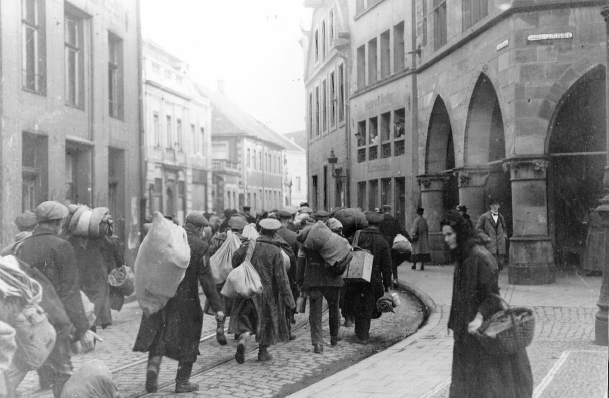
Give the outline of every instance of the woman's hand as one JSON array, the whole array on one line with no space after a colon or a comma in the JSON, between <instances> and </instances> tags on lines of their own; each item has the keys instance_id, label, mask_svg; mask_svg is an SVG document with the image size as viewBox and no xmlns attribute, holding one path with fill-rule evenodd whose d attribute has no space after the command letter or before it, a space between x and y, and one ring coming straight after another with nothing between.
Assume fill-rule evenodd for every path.
<instances>
[{"instance_id":1,"label":"woman's hand","mask_svg":"<svg viewBox=\"0 0 609 398\"><path fill-rule=\"evenodd\" d=\"M483 318L482 314L478 312L475 317L468 325L468 331L470 334L474 334L481 326L483 322Z\"/></svg>"}]
</instances>

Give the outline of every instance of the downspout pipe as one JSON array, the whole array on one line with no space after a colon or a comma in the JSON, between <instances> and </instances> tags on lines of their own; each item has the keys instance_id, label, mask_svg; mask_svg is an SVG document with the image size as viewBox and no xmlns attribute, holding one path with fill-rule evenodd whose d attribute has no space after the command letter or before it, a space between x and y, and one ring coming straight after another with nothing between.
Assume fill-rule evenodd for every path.
<instances>
[{"instance_id":1,"label":"downspout pipe","mask_svg":"<svg viewBox=\"0 0 609 398\"><path fill-rule=\"evenodd\" d=\"M144 114L143 81L142 58L142 45L141 22L141 7L140 0L136 0L137 35L137 44L138 66L137 76L138 76L138 104L139 152L139 191L138 193L140 198L139 203L139 217L140 243L143 238L143 226L146 216L147 198L145 194L146 190L146 159L145 155L146 149L146 141L144 125Z\"/></svg>"}]
</instances>

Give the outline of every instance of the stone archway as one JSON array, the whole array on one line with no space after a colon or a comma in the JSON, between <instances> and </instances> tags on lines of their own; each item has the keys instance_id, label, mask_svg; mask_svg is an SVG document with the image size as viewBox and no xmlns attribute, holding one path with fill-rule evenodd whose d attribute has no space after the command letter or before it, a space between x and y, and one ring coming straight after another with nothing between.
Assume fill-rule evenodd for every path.
<instances>
[{"instance_id":1,"label":"stone archway","mask_svg":"<svg viewBox=\"0 0 609 398\"><path fill-rule=\"evenodd\" d=\"M606 149L605 66L597 65L575 81L559 101L552 118L546 144L546 150L551 160L548 172L548 209L550 232L554 245L554 253L557 266L582 266L587 231L587 219L590 213L597 205L602 193L603 170L606 163Z\"/></svg>"},{"instance_id":2,"label":"stone archway","mask_svg":"<svg viewBox=\"0 0 609 398\"><path fill-rule=\"evenodd\" d=\"M489 77L481 72L473 88L468 111L465 133L464 158L465 166L459 176L459 194L462 203L468 206L470 215L475 223L478 217L487 210L487 199L491 196L500 198L502 202L501 210L507 225L508 231L512 230L512 208L510 176L502 170L501 164L506 155L503 117L497 93Z\"/></svg>"},{"instance_id":3,"label":"stone archway","mask_svg":"<svg viewBox=\"0 0 609 398\"><path fill-rule=\"evenodd\" d=\"M448 252L442 238L439 221L445 211L456 206L459 201L457 179L454 175L455 161L455 154L452 128L448 111L443 99L438 95L433 106L429 121L426 146L425 167L425 174L418 177L421 188L421 205L425 210L425 216L429 224L432 264L445 264L450 261Z\"/></svg>"}]
</instances>

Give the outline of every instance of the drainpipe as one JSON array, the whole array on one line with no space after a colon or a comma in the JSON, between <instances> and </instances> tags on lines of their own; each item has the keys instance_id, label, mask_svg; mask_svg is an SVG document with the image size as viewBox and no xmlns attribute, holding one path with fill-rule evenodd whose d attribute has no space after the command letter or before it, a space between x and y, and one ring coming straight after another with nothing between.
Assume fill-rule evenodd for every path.
<instances>
[{"instance_id":1,"label":"drainpipe","mask_svg":"<svg viewBox=\"0 0 609 398\"><path fill-rule=\"evenodd\" d=\"M416 45L416 11L415 2L411 1L411 47L412 91L412 108L411 115L412 125L411 129L412 139L412 174L411 178L418 174L418 166L419 162L418 155L418 90L417 54L420 56L420 52L415 51ZM411 180L411 187L413 194L418 188L418 184L415 183L416 179ZM404 210L404 217L408 213L406 207Z\"/></svg>"},{"instance_id":2,"label":"drainpipe","mask_svg":"<svg viewBox=\"0 0 609 398\"><path fill-rule=\"evenodd\" d=\"M145 194L146 190L146 160L145 155L146 145L144 123L143 116L144 112L143 105L143 84L142 61L142 47L141 24L141 13L140 0L136 0L137 35L138 35L137 43L138 67L137 75L138 79L138 100L139 148L139 175L140 185L138 195L140 199L139 219L140 237L141 240L143 236L143 221L146 217L146 207L147 199Z\"/></svg>"}]
</instances>

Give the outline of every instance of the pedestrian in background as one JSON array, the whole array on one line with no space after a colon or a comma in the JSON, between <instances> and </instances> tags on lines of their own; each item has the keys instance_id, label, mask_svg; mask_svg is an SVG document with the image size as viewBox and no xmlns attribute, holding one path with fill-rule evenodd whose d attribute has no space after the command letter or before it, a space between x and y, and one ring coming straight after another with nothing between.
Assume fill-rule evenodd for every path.
<instances>
[{"instance_id":1,"label":"pedestrian in background","mask_svg":"<svg viewBox=\"0 0 609 398\"><path fill-rule=\"evenodd\" d=\"M507 255L506 240L507 242L507 230L504 218L499 212L501 202L498 198L490 196L489 201L490 210L480 216L477 222L475 230L476 234L482 241L489 252L495 257L500 272L503 269L506 261Z\"/></svg>"},{"instance_id":2,"label":"pedestrian in background","mask_svg":"<svg viewBox=\"0 0 609 398\"><path fill-rule=\"evenodd\" d=\"M376 304L377 300L391 287L392 263L389 245L379 231L379 227L384 219L383 215L371 211L366 217L368 228L356 231L353 240L353 245L370 251L374 255L370 282L361 282L347 281L345 286L344 309L347 313L354 315L355 325L355 332L359 343L366 345L369 341L369 333L372 319L380 317Z\"/></svg>"},{"instance_id":3,"label":"pedestrian in background","mask_svg":"<svg viewBox=\"0 0 609 398\"><path fill-rule=\"evenodd\" d=\"M478 243L466 220L457 211L448 211L440 221L444 240L451 250L452 259L456 261L453 283L453 292L448 327L454 334L454 341L451 384L449 394L449 398L461 398L465 397L478 398L494 397L499 398L524 398L532 396L533 388L532 372L526 350L523 348L514 354L501 357L489 355L473 335L480 327L485 319L502 309L499 297L498 271L495 259L483 246Z\"/></svg>"},{"instance_id":4,"label":"pedestrian in background","mask_svg":"<svg viewBox=\"0 0 609 398\"><path fill-rule=\"evenodd\" d=\"M409 259L411 255L403 254L391 249L397 235L400 234L410 241L410 236L406 230L402 227L400 223L391 213L392 207L389 205L382 205L383 213L383 220L379 226L379 230L387 242L388 245L391 250L390 251L392 262L393 288L397 288L398 278L398 266Z\"/></svg>"},{"instance_id":5,"label":"pedestrian in background","mask_svg":"<svg viewBox=\"0 0 609 398\"><path fill-rule=\"evenodd\" d=\"M27 210L15 219L15 224L17 227L19 232L14 238L14 242L2 250L0 253L1 256L4 256L16 253L19 246L25 239L32 235L32 233L37 224L36 216L34 212Z\"/></svg>"},{"instance_id":6,"label":"pedestrian in background","mask_svg":"<svg viewBox=\"0 0 609 398\"><path fill-rule=\"evenodd\" d=\"M469 214L467 214L468 208L463 204L459 204L456 208L456 209L462 217L466 220L469 225L471 230L473 231L475 230L473 222Z\"/></svg>"},{"instance_id":7,"label":"pedestrian in background","mask_svg":"<svg viewBox=\"0 0 609 398\"><path fill-rule=\"evenodd\" d=\"M413 224L411 237L412 245L412 255L411 260L413 264L411 269L416 270L416 264L421 262L420 270L424 270L425 263L431 262L431 258L428 234L429 229L427 220L423 217L424 209L418 206L417 211L417 217Z\"/></svg>"},{"instance_id":8,"label":"pedestrian in background","mask_svg":"<svg viewBox=\"0 0 609 398\"><path fill-rule=\"evenodd\" d=\"M290 257L290 261L293 262L287 272L293 297L296 302L299 295L299 291L296 282L296 256L298 255L299 247L298 243L296 239L297 233L289 229L289 224L292 217L291 213L282 209L277 215L281 225L276 234L282 238L288 245L292 251L293 257ZM294 310L290 310L288 315L290 323L295 323L295 308Z\"/></svg>"},{"instance_id":9,"label":"pedestrian in background","mask_svg":"<svg viewBox=\"0 0 609 398\"><path fill-rule=\"evenodd\" d=\"M295 308L295 303L291 292L287 274L280 249L273 238L282 224L276 219L262 219L260 223L261 230L259 238L254 241L245 243L233 254L232 263L234 268L238 267L245 261L250 244L254 246L250 262L260 276L263 289L263 294L248 299L240 298L235 299L229 323L229 332L240 335L235 356L236 363L243 364L245 360L246 347L252 334L256 334L256 340L259 344L258 361L267 361L272 359L272 355L268 351L268 347L279 342L285 342L289 340L289 327L286 315L287 310Z\"/></svg>"},{"instance_id":10,"label":"pedestrian in background","mask_svg":"<svg viewBox=\"0 0 609 398\"><path fill-rule=\"evenodd\" d=\"M162 358L165 356L178 361L175 391L177 393L189 392L198 390L198 385L190 382L190 378L193 365L200 353L199 346L203 324L203 312L199 297L198 286L200 282L207 300L214 311L218 322L224 320L220 299L216 290L210 267L204 259L209 246L201 239L204 228L208 223L201 213L191 213L186 217L184 228L186 232L191 254L190 261L183 279L178 286L175 296L169 300L163 309L147 317L143 315L133 351L149 352L146 378L146 389L149 394L158 390L158 375Z\"/></svg>"}]
</instances>

